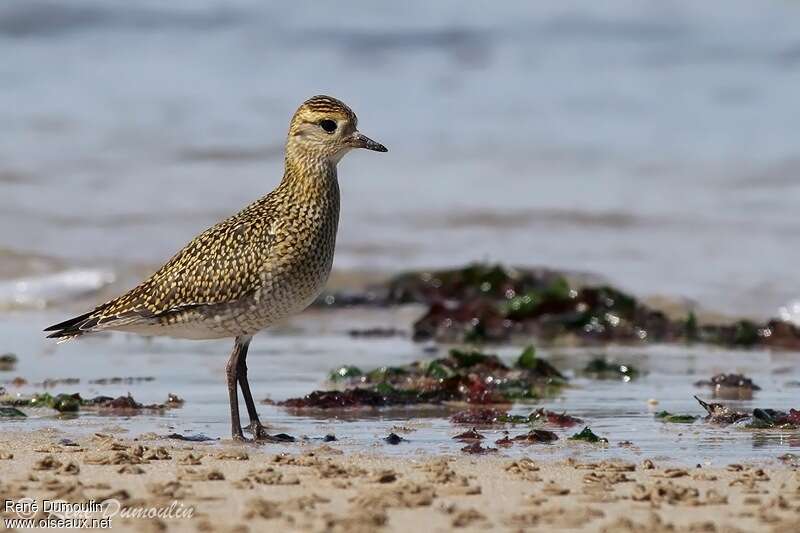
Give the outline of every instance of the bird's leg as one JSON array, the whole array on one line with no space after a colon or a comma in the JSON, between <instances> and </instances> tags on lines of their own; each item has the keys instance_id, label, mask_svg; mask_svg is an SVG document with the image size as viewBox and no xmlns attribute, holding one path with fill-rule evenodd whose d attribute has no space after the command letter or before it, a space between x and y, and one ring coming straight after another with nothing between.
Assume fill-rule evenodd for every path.
<instances>
[{"instance_id":1,"label":"bird's leg","mask_svg":"<svg viewBox=\"0 0 800 533\"><path fill-rule=\"evenodd\" d=\"M241 350L239 354L237 373L237 378L243 394L247 409L250 423L247 427L256 439L262 438L268 436L264 427L260 422L253 398L251 393L247 376L247 370L246 359L250 338L237 338L237 343L241 345Z\"/></svg>"},{"instance_id":2,"label":"bird's leg","mask_svg":"<svg viewBox=\"0 0 800 533\"><path fill-rule=\"evenodd\" d=\"M230 405L231 415L232 436L234 440L244 440L239 414L237 383L239 356L242 350L242 346L238 338L237 338L232 352L226 366L226 374Z\"/></svg>"}]
</instances>

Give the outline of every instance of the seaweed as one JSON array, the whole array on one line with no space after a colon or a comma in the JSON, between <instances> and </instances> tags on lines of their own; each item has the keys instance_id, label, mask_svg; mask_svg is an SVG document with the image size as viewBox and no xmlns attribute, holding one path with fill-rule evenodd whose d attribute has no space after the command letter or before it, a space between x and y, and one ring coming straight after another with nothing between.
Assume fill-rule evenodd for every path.
<instances>
[{"instance_id":1,"label":"seaweed","mask_svg":"<svg viewBox=\"0 0 800 533\"><path fill-rule=\"evenodd\" d=\"M446 342L504 342L516 338L536 338L543 341L555 341L564 337L590 346L612 342L635 344L648 342L671 343L704 343L736 348L752 348L761 347L800 350L800 326L776 319L763 323L742 319L731 323L705 323L692 310L682 317L670 317L627 292L583 275L542 268L516 268L497 264L475 263L460 268L403 273L383 283L368 287L364 290L323 294L316 303L325 306L388 306L412 303L427 305L427 312L413 324L412 338L418 341L435 340ZM404 334L389 328L374 328L354 335L381 336Z\"/></svg>"},{"instance_id":2,"label":"seaweed","mask_svg":"<svg viewBox=\"0 0 800 533\"><path fill-rule=\"evenodd\" d=\"M757 391L762 389L749 378L741 374L730 373L730 374L721 373L713 376L707 380L696 381L695 386L700 387L711 387L716 389L725 388L731 388L742 389L752 391Z\"/></svg>"},{"instance_id":3,"label":"seaweed","mask_svg":"<svg viewBox=\"0 0 800 533\"><path fill-rule=\"evenodd\" d=\"M421 393L419 399L415 391L410 392L400 391L388 386L381 390L361 388L356 388L340 391L336 390L328 391L315 391L301 398L288 399L277 404L285 407L296 408L306 408L310 407L323 409L361 407L377 407L404 406L419 403L439 403L438 399L431 397L427 397Z\"/></svg>"},{"instance_id":4,"label":"seaweed","mask_svg":"<svg viewBox=\"0 0 800 533\"><path fill-rule=\"evenodd\" d=\"M383 440L387 443L391 445L397 445L403 442L407 442L407 439L404 438L392 432L386 437Z\"/></svg>"},{"instance_id":5,"label":"seaweed","mask_svg":"<svg viewBox=\"0 0 800 533\"><path fill-rule=\"evenodd\" d=\"M399 379L409 373L402 367L384 366L368 372L362 381L367 382L375 383L379 382L392 381Z\"/></svg>"},{"instance_id":6,"label":"seaweed","mask_svg":"<svg viewBox=\"0 0 800 533\"><path fill-rule=\"evenodd\" d=\"M582 419L568 415L565 413L558 413L540 408L529 415L528 420L532 423L542 421L546 423L560 427L570 427L582 423Z\"/></svg>"},{"instance_id":7,"label":"seaweed","mask_svg":"<svg viewBox=\"0 0 800 533\"><path fill-rule=\"evenodd\" d=\"M89 381L90 384L105 385L130 384L135 384L145 382L151 382L155 380L155 377L149 376L133 376L131 377L117 377L93 379Z\"/></svg>"},{"instance_id":8,"label":"seaweed","mask_svg":"<svg viewBox=\"0 0 800 533\"><path fill-rule=\"evenodd\" d=\"M693 311L690 311L686 319L685 324L685 333L686 341L690 343L694 342L699 340L699 330L697 317Z\"/></svg>"},{"instance_id":9,"label":"seaweed","mask_svg":"<svg viewBox=\"0 0 800 533\"><path fill-rule=\"evenodd\" d=\"M490 453L494 453L498 452L498 448L484 447L482 446L480 441L478 441L463 447L461 451L465 453L481 455Z\"/></svg>"},{"instance_id":10,"label":"seaweed","mask_svg":"<svg viewBox=\"0 0 800 533\"><path fill-rule=\"evenodd\" d=\"M531 412L528 416L518 415L512 415L505 411L493 408L482 408L460 411L451 416L450 421L455 424L460 424L474 426L493 426L529 424L548 424L559 427L570 427L582 423L582 419L562 413L558 413L540 408Z\"/></svg>"},{"instance_id":11,"label":"seaweed","mask_svg":"<svg viewBox=\"0 0 800 533\"><path fill-rule=\"evenodd\" d=\"M436 302L430 305L427 312L413 324L413 330L412 339L416 341L436 340L442 342L471 342L475 343L507 341L511 338L513 321L507 320L494 301L484 298L479 298L463 302Z\"/></svg>"},{"instance_id":12,"label":"seaweed","mask_svg":"<svg viewBox=\"0 0 800 533\"><path fill-rule=\"evenodd\" d=\"M503 299L530 292L539 291L561 277L559 273L547 270L524 270L480 263L474 263L463 268L425 272L411 272L398 275L387 284L386 301L393 304L414 303L430 303L437 301L469 298L483 296Z\"/></svg>"},{"instance_id":13,"label":"seaweed","mask_svg":"<svg viewBox=\"0 0 800 533\"><path fill-rule=\"evenodd\" d=\"M581 432L575 434L568 438L568 440L576 441L580 441L590 443L609 443L607 438L597 436L587 425Z\"/></svg>"},{"instance_id":14,"label":"seaweed","mask_svg":"<svg viewBox=\"0 0 800 533\"><path fill-rule=\"evenodd\" d=\"M576 283L566 273L544 269L521 269L489 264L471 264L463 268L426 272L412 272L399 275L382 286L369 289L365 298L341 298L350 303L389 305L420 303L428 306L427 312L414 323L413 338L419 341L433 339L446 342L504 342L515 336L535 337L545 341L552 341L567 336L585 344L663 342L706 343L739 348L765 347L800 350L800 327L774 319L764 323L742 320L731 323L702 323L693 311L684 317L671 318L661 311L643 303L631 294L609 285L600 283Z\"/></svg>"},{"instance_id":15,"label":"seaweed","mask_svg":"<svg viewBox=\"0 0 800 533\"><path fill-rule=\"evenodd\" d=\"M374 327L376 328L360 329L351 329L346 332L350 337L357 338L385 338L403 336L407 335L405 331L393 328L388 328Z\"/></svg>"},{"instance_id":16,"label":"seaweed","mask_svg":"<svg viewBox=\"0 0 800 533\"><path fill-rule=\"evenodd\" d=\"M549 443L558 440L558 436L552 431L537 429L533 429L525 434L514 437L512 440L516 442L529 443Z\"/></svg>"},{"instance_id":17,"label":"seaweed","mask_svg":"<svg viewBox=\"0 0 800 533\"><path fill-rule=\"evenodd\" d=\"M36 394L28 398L15 398L8 400L4 399L2 403L9 405L20 407L48 407L56 410L60 412L77 412L83 403L79 394L58 394L54 396L48 393L42 393Z\"/></svg>"},{"instance_id":18,"label":"seaweed","mask_svg":"<svg viewBox=\"0 0 800 533\"><path fill-rule=\"evenodd\" d=\"M501 447L509 447L513 446L514 441L510 438L508 432L505 432L503 437L495 441L495 445Z\"/></svg>"},{"instance_id":19,"label":"seaweed","mask_svg":"<svg viewBox=\"0 0 800 533\"><path fill-rule=\"evenodd\" d=\"M350 380L363 376L363 373L358 367L350 365L344 365L330 372L328 379L333 382L336 382L344 380Z\"/></svg>"},{"instance_id":20,"label":"seaweed","mask_svg":"<svg viewBox=\"0 0 800 533\"><path fill-rule=\"evenodd\" d=\"M604 356L599 356L592 359L585 367L583 372L592 376L598 379L621 379L626 382L637 377L640 373L636 368L629 364L608 361Z\"/></svg>"},{"instance_id":21,"label":"seaweed","mask_svg":"<svg viewBox=\"0 0 800 533\"><path fill-rule=\"evenodd\" d=\"M63 413L76 413L81 410L88 410L138 412L145 410L162 410L182 405L183 401L171 394L166 403L145 405L137 403L130 395L115 398L104 396L99 396L89 399L84 399L78 393L70 394L59 394L53 395L45 392L26 397L4 397L0 400L1 404L17 407L25 407L36 408L47 407Z\"/></svg>"},{"instance_id":22,"label":"seaweed","mask_svg":"<svg viewBox=\"0 0 800 533\"><path fill-rule=\"evenodd\" d=\"M0 371L11 371L15 369L18 361L18 359L16 355L12 353L6 353L1 355L0 356Z\"/></svg>"},{"instance_id":23,"label":"seaweed","mask_svg":"<svg viewBox=\"0 0 800 533\"><path fill-rule=\"evenodd\" d=\"M481 434L474 427L468 431L464 432L453 437L452 436L453 440L468 441L476 441L483 440L485 437Z\"/></svg>"},{"instance_id":24,"label":"seaweed","mask_svg":"<svg viewBox=\"0 0 800 533\"><path fill-rule=\"evenodd\" d=\"M167 399L165 403L165 406L173 408L181 407L185 404L185 400L176 395L172 393L168 393Z\"/></svg>"},{"instance_id":25,"label":"seaweed","mask_svg":"<svg viewBox=\"0 0 800 533\"><path fill-rule=\"evenodd\" d=\"M18 409L14 407L0 407L0 418L25 418L28 416Z\"/></svg>"},{"instance_id":26,"label":"seaweed","mask_svg":"<svg viewBox=\"0 0 800 533\"><path fill-rule=\"evenodd\" d=\"M301 398L291 398L279 404L286 407L297 408L337 408L405 406L415 404L437 404L445 402L465 402L473 404L507 404L517 400L537 399L557 394L568 381L557 369L545 361L532 356L530 347L519 357L527 368L509 367L497 355L471 350L452 349L447 356L432 360L422 360L400 367L384 367L364 373L360 370L354 372L351 367L344 366L332 373L338 376L337 383L345 386L344 390L317 390Z\"/></svg>"},{"instance_id":27,"label":"seaweed","mask_svg":"<svg viewBox=\"0 0 800 533\"><path fill-rule=\"evenodd\" d=\"M516 361L515 366L517 368L526 370L531 374L543 378L548 378L560 381L566 381L566 377L547 361L537 357L535 349L531 344L523 350L523 351Z\"/></svg>"},{"instance_id":28,"label":"seaweed","mask_svg":"<svg viewBox=\"0 0 800 533\"><path fill-rule=\"evenodd\" d=\"M513 320L520 320L528 317L541 315L556 308L563 308L575 295L567 280L562 277L557 277L547 285L536 290L531 290L518 296L513 297L503 304L502 309L505 316Z\"/></svg>"},{"instance_id":29,"label":"seaweed","mask_svg":"<svg viewBox=\"0 0 800 533\"><path fill-rule=\"evenodd\" d=\"M686 423L690 424L696 421L699 417L694 415L684 414L674 414L664 410L655 414L655 418L661 421L668 423Z\"/></svg>"},{"instance_id":30,"label":"seaweed","mask_svg":"<svg viewBox=\"0 0 800 533\"><path fill-rule=\"evenodd\" d=\"M752 414L752 421L746 426L750 428L761 429L781 428L779 429L794 429L800 427L800 410L791 409L787 412L773 409L763 409L755 408Z\"/></svg>"},{"instance_id":31,"label":"seaweed","mask_svg":"<svg viewBox=\"0 0 800 533\"><path fill-rule=\"evenodd\" d=\"M460 424L474 426L485 426L502 425L508 423L527 423L527 418L517 415L509 415L507 411L494 408L480 408L478 409L470 409L457 412L451 416L450 421L455 424Z\"/></svg>"},{"instance_id":32,"label":"seaweed","mask_svg":"<svg viewBox=\"0 0 800 533\"><path fill-rule=\"evenodd\" d=\"M44 388L53 388L57 386L68 385L76 385L80 383L80 378L46 378L40 383L35 383L34 386L38 386Z\"/></svg>"}]
</instances>

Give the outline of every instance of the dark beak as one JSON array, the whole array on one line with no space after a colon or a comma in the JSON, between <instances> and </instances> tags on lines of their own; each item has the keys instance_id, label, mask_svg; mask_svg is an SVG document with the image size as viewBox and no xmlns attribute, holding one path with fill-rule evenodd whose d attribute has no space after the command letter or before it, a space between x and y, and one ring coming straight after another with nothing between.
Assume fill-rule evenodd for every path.
<instances>
[{"instance_id":1,"label":"dark beak","mask_svg":"<svg viewBox=\"0 0 800 533\"><path fill-rule=\"evenodd\" d=\"M352 135L349 144L355 148L363 148L374 151L381 152L388 152L387 148L381 144L356 131Z\"/></svg>"}]
</instances>

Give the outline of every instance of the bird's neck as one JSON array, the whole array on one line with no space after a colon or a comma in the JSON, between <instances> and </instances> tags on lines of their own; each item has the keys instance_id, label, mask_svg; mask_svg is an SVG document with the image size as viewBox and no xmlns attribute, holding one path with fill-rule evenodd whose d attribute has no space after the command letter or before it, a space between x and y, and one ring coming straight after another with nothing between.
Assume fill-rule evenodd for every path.
<instances>
[{"instance_id":1,"label":"bird's neck","mask_svg":"<svg viewBox=\"0 0 800 533\"><path fill-rule=\"evenodd\" d=\"M287 157L285 163L285 171L280 187L303 203L316 201L334 200L338 204L339 189L337 175L336 163L328 159L296 158Z\"/></svg>"}]
</instances>

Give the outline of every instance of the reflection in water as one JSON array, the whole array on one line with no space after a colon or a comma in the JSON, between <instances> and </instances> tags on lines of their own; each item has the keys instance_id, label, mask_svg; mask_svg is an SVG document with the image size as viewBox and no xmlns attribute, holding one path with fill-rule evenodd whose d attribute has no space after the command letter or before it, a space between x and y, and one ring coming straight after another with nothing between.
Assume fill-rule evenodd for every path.
<instances>
[{"instance_id":1,"label":"reflection in water","mask_svg":"<svg viewBox=\"0 0 800 533\"><path fill-rule=\"evenodd\" d=\"M777 431L773 432L757 432L752 434L752 444L753 448L768 448L772 449L789 447L794 448L800 448L800 435L797 431L793 432L782 432Z\"/></svg>"}]
</instances>

